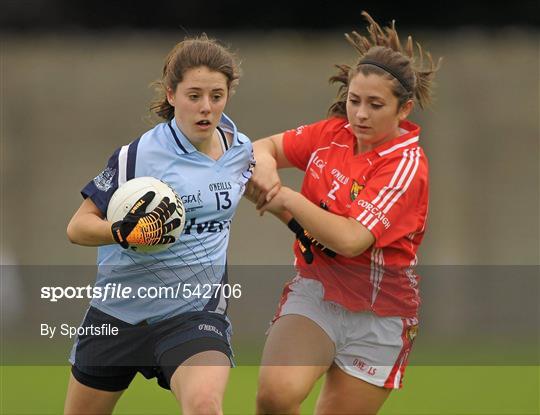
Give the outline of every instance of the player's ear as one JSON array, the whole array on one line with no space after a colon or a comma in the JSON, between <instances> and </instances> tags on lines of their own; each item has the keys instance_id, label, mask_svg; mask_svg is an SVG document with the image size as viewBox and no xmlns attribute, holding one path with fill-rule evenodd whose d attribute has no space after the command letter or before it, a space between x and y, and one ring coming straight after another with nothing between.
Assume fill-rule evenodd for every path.
<instances>
[{"instance_id":1,"label":"player's ear","mask_svg":"<svg viewBox=\"0 0 540 415\"><path fill-rule=\"evenodd\" d=\"M175 95L173 90L169 87L167 87L166 90L166 94L168 103L172 106L174 107L175 105Z\"/></svg>"},{"instance_id":2,"label":"player's ear","mask_svg":"<svg viewBox=\"0 0 540 415\"><path fill-rule=\"evenodd\" d=\"M399 120L400 122L404 120L408 117L412 110L414 106L414 100L410 99L404 103L399 110L398 113Z\"/></svg>"}]
</instances>

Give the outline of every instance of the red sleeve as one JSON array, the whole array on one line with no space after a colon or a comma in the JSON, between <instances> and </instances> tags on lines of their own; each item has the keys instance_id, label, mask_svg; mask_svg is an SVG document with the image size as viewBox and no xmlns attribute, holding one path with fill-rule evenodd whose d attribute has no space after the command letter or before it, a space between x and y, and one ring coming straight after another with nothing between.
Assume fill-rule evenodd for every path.
<instances>
[{"instance_id":1,"label":"red sleeve","mask_svg":"<svg viewBox=\"0 0 540 415\"><path fill-rule=\"evenodd\" d=\"M383 247L404 236L417 230L423 223L427 212L428 194L428 186L427 165L424 155L419 148L405 150L401 153L401 157L393 157L383 163L374 176L367 181L366 186L360 193L358 199L353 203L349 212L349 216L355 218L372 233L376 240L375 247Z\"/></svg>"},{"instance_id":2,"label":"red sleeve","mask_svg":"<svg viewBox=\"0 0 540 415\"><path fill-rule=\"evenodd\" d=\"M283 146L284 154L291 163L298 168L305 171L306 168L314 149L328 127L332 120L323 120L312 124L299 126L298 128L287 131L283 133Z\"/></svg>"}]
</instances>

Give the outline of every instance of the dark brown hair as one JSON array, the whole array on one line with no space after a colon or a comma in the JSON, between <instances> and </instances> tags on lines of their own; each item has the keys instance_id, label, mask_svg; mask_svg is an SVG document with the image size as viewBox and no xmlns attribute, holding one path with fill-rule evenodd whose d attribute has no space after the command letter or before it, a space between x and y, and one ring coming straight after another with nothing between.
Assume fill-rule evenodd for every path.
<instances>
[{"instance_id":1,"label":"dark brown hair","mask_svg":"<svg viewBox=\"0 0 540 415\"><path fill-rule=\"evenodd\" d=\"M339 72L330 78L330 83L339 83L337 98L330 107L328 112L329 116L339 116L346 117L346 105L349 83L352 78L360 72L365 75L377 74L393 81L393 93L398 99L398 109L410 99L416 99L421 108L427 107L431 103L432 85L435 74L440 67L441 57L435 66L430 52L424 53L420 44L416 43L418 55L414 51L412 36L408 36L406 44L402 45L395 27L395 21L389 26L381 28L367 12L363 11L362 15L368 22L368 36L363 36L354 31L350 34L345 34L346 40L359 52L359 58L354 68L347 65L335 65ZM424 61L424 54L427 58L427 66Z\"/></svg>"},{"instance_id":2,"label":"dark brown hair","mask_svg":"<svg viewBox=\"0 0 540 415\"><path fill-rule=\"evenodd\" d=\"M155 113L158 116L166 120L171 120L174 116L174 107L170 105L167 99L166 92L168 88L175 91L178 83L182 82L184 74L191 69L199 67L206 67L210 70L222 73L227 79L227 84L229 95L233 93L235 88L238 84L240 76L240 72L239 63L235 55L225 47L221 45L214 39L209 38L205 33L200 36L192 38L187 38L180 42L170 51L165 60L163 69L162 78L153 82L153 84L159 96L150 104L150 111Z\"/></svg>"}]
</instances>

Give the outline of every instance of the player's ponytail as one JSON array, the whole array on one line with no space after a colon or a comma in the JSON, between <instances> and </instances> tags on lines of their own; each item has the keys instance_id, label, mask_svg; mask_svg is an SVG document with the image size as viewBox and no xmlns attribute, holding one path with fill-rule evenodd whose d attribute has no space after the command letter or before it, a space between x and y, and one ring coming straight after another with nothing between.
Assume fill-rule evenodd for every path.
<instances>
[{"instance_id":1,"label":"player's ponytail","mask_svg":"<svg viewBox=\"0 0 540 415\"><path fill-rule=\"evenodd\" d=\"M200 36L193 38L187 38L180 42L170 51L165 60L161 79L157 80L152 83L158 95L156 99L150 103L150 111L167 121L171 120L174 116L174 107L169 104L166 93L168 88L175 92L178 83L182 82L184 74L187 70L199 67L206 67L212 71L220 72L225 75L230 97L238 83L240 75L240 71L239 64L235 55L225 47L221 45L214 39L210 39L205 33Z\"/></svg>"},{"instance_id":2,"label":"player's ponytail","mask_svg":"<svg viewBox=\"0 0 540 415\"><path fill-rule=\"evenodd\" d=\"M393 20L391 25L382 28L371 17L367 12L363 11L362 14L368 22L368 36L363 36L354 31L345 35L346 39L357 51L359 55L359 59L354 67L346 65L336 65L337 73L328 80L339 85L337 97L329 109L329 116L337 116L346 117L346 105L349 81L360 72L366 76L373 73L393 80L393 93L398 99L399 108L410 99L415 99L422 108L426 108L431 102L433 79L440 66L441 58L435 64L429 52L424 53L420 44L416 43L417 53L415 53L412 37L408 36L406 44L402 46Z\"/></svg>"}]
</instances>

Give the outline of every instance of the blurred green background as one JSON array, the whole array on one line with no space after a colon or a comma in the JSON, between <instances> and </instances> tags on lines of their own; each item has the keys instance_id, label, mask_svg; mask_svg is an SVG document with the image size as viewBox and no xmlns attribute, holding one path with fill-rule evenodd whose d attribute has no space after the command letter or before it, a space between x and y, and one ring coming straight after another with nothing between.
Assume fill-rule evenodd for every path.
<instances>
[{"instance_id":1,"label":"blurred green background","mask_svg":"<svg viewBox=\"0 0 540 415\"><path fill-rule=\"evenodd\" d=\"M439 414L457 415L472 414L500 415L539 414L539 367L513 367L438 366L428 367L411 366L407 369L404 389L393 392L381 410L380 414L420 414L424 415ZM0 408L1 414L58 414L62 412L69 368L56 366L20 367L2 367L2 402ZM118 403L115 414L170 414L178 412L177 405L171 393L160 388L154 382L150 382L138 375ZM254 366L243 366L232 369L224 403L224 414L254 414L257 372L258 368ZM320 381L302 406L302 414L312 414L321 384Z\"/></svg>"}]
</instances>

